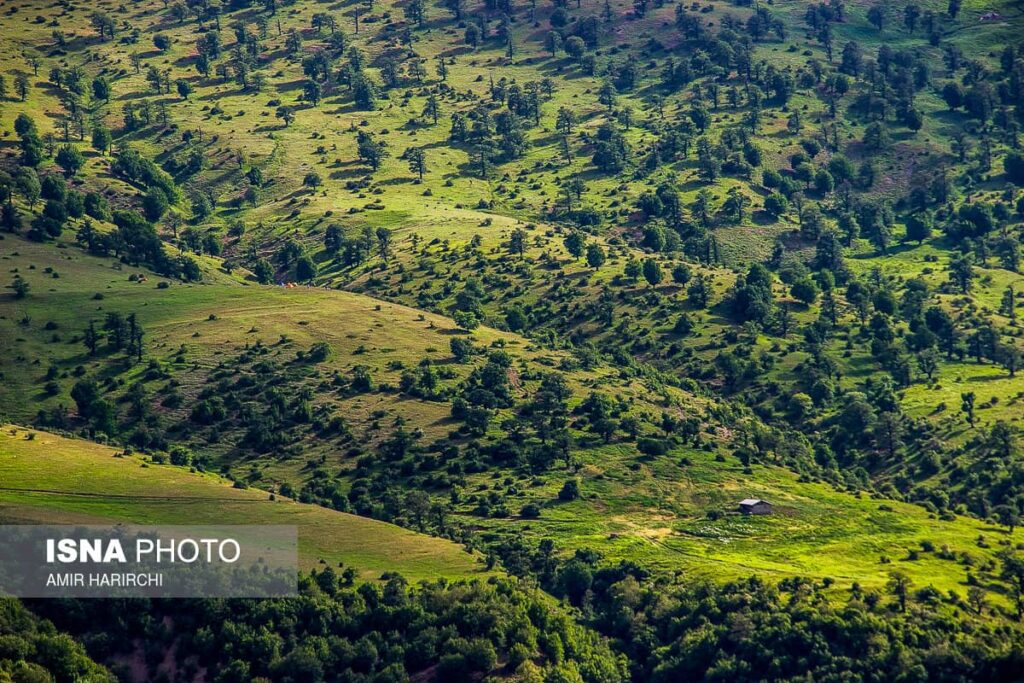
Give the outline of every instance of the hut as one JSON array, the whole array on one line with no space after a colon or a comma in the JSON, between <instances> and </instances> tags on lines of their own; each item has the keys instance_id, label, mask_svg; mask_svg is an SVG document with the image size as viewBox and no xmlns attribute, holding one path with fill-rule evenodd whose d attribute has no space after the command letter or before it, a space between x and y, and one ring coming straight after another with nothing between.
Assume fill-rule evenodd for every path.
<instances>
[{"instance_id":1,"label":"hut","mask_svg":"<svg viewBox=\"0 0 1024 683\"><path fill-rule=\"evenodd\" d=\"M759 499L748 498L739 502L739 512L745 515L768 515L772 514L772 505L767 501Z\"/></svg>"}]
</instances>

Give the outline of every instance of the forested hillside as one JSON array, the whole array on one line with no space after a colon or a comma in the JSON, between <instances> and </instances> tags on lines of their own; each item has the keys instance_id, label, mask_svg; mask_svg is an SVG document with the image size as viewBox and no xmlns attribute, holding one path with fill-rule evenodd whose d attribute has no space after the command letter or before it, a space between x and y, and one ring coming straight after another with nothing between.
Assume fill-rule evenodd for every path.
<instances>
[{"instance_id":1,"label":"forested hillside","mask_svg":"<svg viewBox=\"0 0 1024 683\"><path fill-rule=\"evenodd\" d=\"M480 680L485 676L527 681L708 680L1012 680L1021 663L1024 553L1016 528L1024 511L1021 247L1024 212L1024 4L1003 0L703 1L675 4L658 0L259 0L13 0L0 14L0 423L0 474L0 519L175 520L145 503L154 486L208 492L214 481L261 505L245 522L303 512L314 565L300 600L260 605L138 605L110 627L119 605L32 605L124 680ZM0 647L0 677L41 663L31 646ZM742 499L768 500L771 515L739 514ZM114 467L97 459L107 445L131 457ZM379 530L381 553L358 547Z\"/></svg>"}]
</instances>

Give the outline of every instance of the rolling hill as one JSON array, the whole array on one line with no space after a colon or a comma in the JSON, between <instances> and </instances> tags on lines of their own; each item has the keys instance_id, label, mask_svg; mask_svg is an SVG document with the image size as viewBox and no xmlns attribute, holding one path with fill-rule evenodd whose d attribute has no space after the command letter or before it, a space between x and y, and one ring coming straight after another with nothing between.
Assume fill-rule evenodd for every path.
<instances>
[{"instance_id":1,"label":"rolling hill","mask_svg":"<svg viewBox=\"0 0 1024 683\"><path fill-rule=\"evenodd\" d=\"M295 525L299 530L300 565L307 571L325 565L353 567L363 581L379 579L382 573L397 571L414 580L446 576L454 579L485 576L481 561L453 543L418 534L392 525L281 498L269 499L265 491L235 489L223 478L160 464L101 445L7 425L0 432L0 518L6 523L65 524L84 523L128 523L148 525L233 524Z\"/></svg>"}]
</instances>

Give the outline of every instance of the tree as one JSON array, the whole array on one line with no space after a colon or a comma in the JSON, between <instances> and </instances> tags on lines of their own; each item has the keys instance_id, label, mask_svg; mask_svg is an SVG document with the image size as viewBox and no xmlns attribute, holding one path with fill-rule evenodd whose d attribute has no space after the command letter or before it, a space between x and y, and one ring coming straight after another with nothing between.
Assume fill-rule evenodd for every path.
<instances>
[{"instance_id":1,"label":"tree","mask_svg":"<svg viewBox=\"0 0 1024 683\"><path fill-rule=\"evenodd\" d=\"M733 216L737 223L742 223L744 219L746 207L748 206L749 200L745 193L737 186L733 186L728 190L726 202L723 205L723 209Z\"/></svg>"},{"instance_id":2,"label":"tree","mask_svg":"<svg viewBox=\"0 0 1024 683\"><path fill-rule=\"evenodd\" d=\"M663 279L663 274L661 266L659 262L651 257L643 260L642 268L643 276L650 286L654 287L661 283Z\"/></svg>"},{"instance_id":3,"label":"tree","mask_svg":"<svg viewBox=\"0 0 1024 683\"><path fill-rule=\"evenodd\" d=\"M426 156L422 148L411 148L406 151L405 155L411 171L417 174L419 180L422 181L424 176L427 171Z\"/></svg>"},{"instance_id":4,"label":"tree","mask_svg":"<svg viewBox=\"0 0 1024 683\"><path fill-rule=\"evenodd\" d=\"M97 352L99 336L95 328L94 321L90 320L89 324L83 335L83 343L88 350L90 356L94 356Z\"/></svg>"},{"instance_id":5,"label":"tree","mask_svg":"<svg viewBox=\"0 0 1024 683\"><path fill-rule=\"evenodd\" d=\"M84 165L85 161L84 157L78 149L70 145L65 145L60 148L55 158L56 163L63 168L65 176L70 178L78 173Z\"/></svg>"},{"instance_id":6,"label":"tree","mask_svg":"<svg viewBox=\"0 0 1024 683\"><path fill-rule=\"evenodd\" d=\"M436 126L440 116L440 105L437 96L432 92L428 97L424 107L423 114L425 117L429 117Z\"/></svg>"},{"instance_id":7,"label":"tree","mask_svg":"<svg viewBox=\"0 0 1024 683\"><path fill-rule=\"evenodd\" d=\"M974 277L973 266L973 255L970 253L955 255L951 260L949 265L950 279L964 295L971 291L971 284Z\"/></svg>"},{"instance_id":8,"label":"tree","mask_svg":"<svg viewBox=\"0 0 1024 683\"><path fill-rule=\"evenodd\" d=\"M35 169L28 167L21 167L14 176L14 184L18 191L33 210L42 193L42 187Z\"/></svg>"},{"instance_id":9,"label":"tree","mask_svg":"<svg viewBox=\"0 0 1024 683\"><path fill-rule=\"evenodd\" d=\"M605 79L602 84L598 93L598 101L607 107L610 112L613 109L617 98L617 91L613 81Z\"/></svg>"},{"instance_id":10,"label":"tree","mask_svg":"<svg viewBox=\"0 0 1024 683\"><path fill-rule=\"evenodd\" d=\"M108 37L111 39L115 36L116 25L113 19L107 14L100 12L94 12L90 18L90 22L99 35L102 41Z\"/></svg>"},{"instance_id":11,"label":"tree","mask_svg":"<svg viewBox=\"0 0 1024 683\"><path fill-rule=\"evenodd\" d=\"M574 230L564 239L564 244L568 252L577 260L583 254L586 247L586 239L583 233Z\"/></svg>"},{"instance_id":12,"label":"tree","mask_svg":"<svg viewBox=\"0 0 1024 683\"><path fill-rule=\"evenodd\" d=\"M383 160L387 155L385 143L377 141L372 134L360 131L357 140L357 153L360 160L366 163L375 171L379 168Z\"/></svg>"},{"instance_id":13,"label":"tree","mask_svg":"<svg viewBox=\"0 0 1024 683\"><path fill-rule=\"evenodd\" d=\"M545 47L551 54L552 58L558 57L557 56L558 51L562 48L562 35L557 31L549 31L545 38Z\"/></svg>"},{"instance_id":14,"label":"tree","mask_svg":"<svg viewBox=\"0 0 1024 683\"><path fill-rule=\"evenodd\" d=\"M26 100L29 89L29 80L26 74L20 73L15 75L14 86L15 91L18 95L19 99L23 102Z\"/></svg>"},{"instance_id":15,"label":"tree","mask_svg":"<svg viewBox=\"0 0 1024 683\"><path fill-rule=\"evenodd\" d=\"M835 187L835 182L833 177L830 172L824 169L819 169L814 176L814 184L815 188L820 194L824 195L832 192Z\"/></svg>"},{"instance_id":16,"label":"tree","mask_svg":"<svg viewBox=\"0 0 1024 683\"><path fill-rule=\"evenodd\" d=\"M303 99L306 101L311 103L313 107L317 107L322 98L323 94L322 86L316 80L306 80L303 86Z\"/></svg>"},{"instance_id":17,"label":"tree","mask_svg":"<svg viewBox=\"0 0 1024 683\"><path fill-rule=\"evenodd\" d=\"M891 143L891 139L884 124L878 122L874 122L865 129L863 140L864 145L869 149L875 151L880 151L886 149Z\"/></svg>"},{"instance_id":18,"label":"tree","mask_svg":"<svg viewBox=\"0 0 1024 683\"><path fill-rule=\"evenodd\" d=\"M919 109L911 107L904 113L903 120L906 126L915 133L923 127L924 121L924 117L922 113Z\"/></svg>"},{"instance_id":19,"label":"tree","mask_svg":"<svg viewBox=\"0 0 1024 683\"><path fill-rule=\"evenodd\" d=\"M264 258L260 258L255 264L253 268L253 273L257 280L261 284L268 284L273 281L274 270L270 263Z\"/></svg>"},{"instance_id":20,"label":"tree","mask_svg":"<svg viewBox=\"0 0 1024 683\"><path fill-rule=\"evenodd\" d=\"M942 88L941 94L949 109L953 111L962 106L964 101L964 92L962 87L957 81L949 81Z\"/></svg>"},{"instance_id":21,"label":"tree","mask_svg":"<svg viewBox=\"0 0 1024 683\"><path fill-rule=\"evenodd\" d=\"M563 485L558 495L559 500L566 501L572 501L578 499L581 494L579 480L572 478L574 479L568 479Z\"/></svg>"},{"instance_id":22,"label":"tree","mask_svg":"<svg viewBox=\"0 0 1024 683\"><path fill-rule=\"evenodd\" d=\"M1016 555L1012 549L1008 548L999 554L1002 564L1001 578L1010 583L1017 612L1018 620L1024 619L1024 560Z\"/></svg>"},{"instance_id":23,"label":"tree","mask_svg":"<svg viewBox=\"0 0 1024 683\"><path fill-rule=\"evenodd\" d=\"M819 295L818 287L810 277L801 277L793 282L790 287L790 293L796 299L807 305L813 304Z\"/></svg>"},{"instance_id":24,"label":"tree","mask_svg":"<svg viewBox=\"0 0 1024 683\"><path fill-rule=\"evenodd\" d=\"M691 280L687 290L687 299L690 304L696 308L703 309L707 307L710 301L713 290L712 289L710 278L703 274L701 274Z\"/></svg>"},{"instance_id":25,"label":"tree","mask_svg":"<svg viewBox=\"0 0 1024 683\"><path fill-rule=\"evenodd\" d=\"M605 263L606 257L604 249L597 243L591 243L587 246L586 253L586 257L588 265L596 270L601 268L600 267Z\"/></svg>"},{"instance_id":26,"label":"tree","mask_svg":"<svg viewBox=\"0 0 1024 683\"><path fill-rule=\"evenodd\" d=\"M521 308L517 307L510 307L506 313L505 318L508 329L514 332L522 330L528 325L528 318Z\"/></svg>"},{"instance_id":27,"label":"tree","mask_svg":"<svg viewBox=\"0 0 1024 683\"><path fill-rule=\"evenodd\" d=\"M976 396L974 392L963 392L961 395L961 412L963 412L970 426L973 428L975 423L975 410Z\"/></svg>"},{"instance_id":28,"label":"tree","mask_svg":"<svg viewBox=\"0 0 1024 683\"><path fill-rule=\"evenodd\" d=\"M867 11L867 17L870 23L875 26L877 30L881 32L883 29L885 21L885 10L883 5L874 5Z\"/></svg>"},{"instance_id":29,"label":"tree","mask_svg":"<svg viewBox=\"0 0 1024 683\"><path fill-rule=\"evenodd\" d=\"M923 213L910 215L906 221L906 239L917 241L919 245L925 240L930 238L932 233L932 218L930 213Z\"/></svg>"},{"instance_id":30,"label":"tree","mask_svg":"<svg viewBox=\"0 0 1024 683\"><path fill-rule=\"evenodd\" d=\"M919 370L927 377L928 382L932 381L933 377L939 366L939 352L933 347L929 347L919 352L916 358Z\"/></svg>"},{"instance_id":31,"label":"tree","mask_svg":"<svg viewBox=\"0 0 1024 683\"><path fill-rule=\"evenodd\" d=\"M887 588L898 600L901 612L906 612L906 604L912 582L907 575L899 571L894 571L889 574L889 579L887 583Z\"/></svg>"},{"instance_id":32,"label":"tree","mask_svg":"<svg viewBox=\"0 0 1024 683\"><path fill-rule=\"evenodd\" d=\"M521 258L524 256L527 236L527 233L521 228L515 228L511 234L509 242L509 248L511 252L516 254Z\"/></svg>"},{"instance_id":33,"label":"tree","mask_svg":"<svg viewBox=\"0 0 1024 683\"><path fill-rule=\"evenodd\" d=\"M586 52L586 45L583 39L574 35L566 39L564 43L564 50L574 61L579 62Z\"/></svg>"},{"instance_id":34,"label":"tree","mask_svg":"<svg viewBox=\"0 0 1024 683\"><path fill-rule=\"evenodd\" d=\"M561 135L566 136L571 135L578 119L577 115L572 110L565 107L560 107L556 119L556 128Z\"/></svg>"},{"instance_id":35,"label":"tree","mask_svg":"<svg viewBox=\"0 0 1024 683\"><path fill-rule=\"evenodd\" d=\"M986 595L985 590L977 586L972 586L968 588L967 595L967 601L976 614L981 615L986 607Z\"/></svg>"},{"instance_id":36,"label":"tree","mask_svg":"<svg viewBox=\"0 0 1024 683\"><path fill-rule=\"evenodd\" d=\"M1024 186L1024 154L1019 151L1010 151L1005 157L1003 162L1004 170L1008 179L1015 184L1019 186Z\"/></svg>"},{"instance_id":37,"label":"tree","mask_svg":"<svg viewBox=\"0 0 1024 683\"><path fill-rule=\"evenodd\" d=\"M375 233L378 243L378 247L381 258L385 263L389 263L390 253L390 247L392 239L392 232L389 228L381 227L376 229Z\"/></svg>"},{"instance_id":38,"label":"tree","mask_svg":"<svg viewBox=\"0 0 1024 683\"><path fill-rule=\"evenodd\" d=\"M281 106L276 109L276 117L284 121L285 127L288 127L295 118L294 112L291 107Z\"/></svg>"},{"instance_id":39,"label":"tree","mask_svg":"<svg viewBox=\"0 0 1024 683\"><path fill-rule=\"evenodd\" d=\"M92 147L105 155L113 142L113 137L109 128L101 124L95 124L92 130Z\"/></svg>"},{"instance_id":40,"label":"tree","mask_svg":"<svg viewBox=\"0 0 1024 683\"><path fill-rule=\"evenodd\" d=\"M322 178L317 172L308 172L303 179L303 186L307 187L314 191L322 185Z\"/></svg>"},{"instance_id":41,"label":"tree","mask_svg":"<svg viewBox=\"0 0 1024 683\"><path fill-rule=\"evenodd\" d=\"M1010 377L1015 377L1016 371L1020 366L1021 358L1021 352L1013 343L1008 344L1002 344L997 346L995 355L997 360L1008 372Z\"/></svg>"},{"instance_id":42,"label":"tree","mask_svg":"<svg viewBox=\"0 0 1024 683\"><path fill-rule=\"evenodd\" d=\"M464 34L464 42L475 50L481 42L481 32L479 27L477 24L470 22L466 27Z\"/></svg>"},{"instance_id":43,"label":"tree","mask_svg":"<svg viewBox=\"0 0 1024 683\"><path fill-rule=\"evenodd\" d=\"M98 77L92 80L92 90L94 99L106 102L110 100L111 91L110 86L107 80L101 77Z\"/></svg>"},{"instance_id":44,"label":"tree","mask_svg":"<svg viewBox=\"0 0 1024 683\"><path fill-rule=\"evenodd\" d=\"M150 222L156 222L162 218L169 208L170 204L166 193L160 187L152 186L143 197L143 210L146 217Z\"/></svg>"},{"instance_id":45,"label":"tree","mask_svg":"<svg viewBox=\"0 0 1024 683\"><path fill-rule=\"evenodd\" d=\"M774 192L764 200L764 208L768 213L777 218L784 214L788 210L789 202L785 196L778 192Z\"/></svg>"},{"instance_id":46,"label":"tree","mask_svg":"<svg viewBox=\"0 0 1024 683\"><path fill-rule=\"evenodd\" d=\"M307 256L303 254L296 262L295 272L297 281L302 282L308 282L313 280L317 274L317 268L313 261Z\"/></svg>"},{"instance_id":47,"label":"tree","mask_svg":"<svg viewBox=\"0 0 1024 683\"><path fill-rule=\"evenodd\" d=\"M593 575L588 565L581 560L574 558L565 564L563 568L559 571L557 580L559 589L569 600L573 605L580 605L593 583ZM554 683L561 683L574 680L572 678L563 676L550 676L545 679ZM569 487L571 482L576 484L576 480L568 480L565 486ZM582 680L577 673L576 680Z\"/></svg>"},{"instance_id":48,"label":"tree","mask_svg":"<svg viewBox=\"0 0 1024 683\"><path fill-rule=\"evenodd\" d=\"M911 3L904 8L904 24L908 31L908 32L912 33L915 31L922 12L920 7L918 5Z\"/></svg>"},{"instance_id":49,"label":"tree","mask_svg":"<svg viewBox=\"0 0 1024 683\"><path fill-rule=\"evenodd\" d=\"M13 282L12 285L16 299L24 299L28 294L30 290L30 285L24 278L16 277Z\"/></svg>"},{"instance_id":50,"label":"tree","mask_svg":"<svg viewBox=\"0 0 1024 683\"><path fill-rule=\"evenodd\" d=\"M189 95L194 91L190 83L185 79L178 79L176 82L176 88L179 95L184 100L188 100Z\"/></svg>"},{"instance_id":51,"label":"tree","mask_svg":"<svg viewBox=\"0 0 1024 683\"><path fill-rule=\"evenodd\" d=\"M462 15L464 8L464 0L444 0L443 4L452 14L455 20L458 21L462 19Z\"/></svg>"},{"instance_id":52,"label":"tree","mask_svg":"<svg viewBox=\"0 0 1024 683\"><path fill-rule=\"evenodd\" d=\"M416 22L421 28L425 20L425 4L423 0L409 0L404 9L404 13L409 20Z\"/></svg>"},{"instance_id":53,"label":"tree","mask_svg":"<svg viewBox=\"0 0 1024 683\"><path fill-rule=\"evenodd\" d=\"M1009 536L1012 536L1015 528L1019 523L1021 517L1015 507L1010 505L1003 505L996 508L996 512L999 519L1000 523L1007 527Z\"/></svg>"}]
</instances>

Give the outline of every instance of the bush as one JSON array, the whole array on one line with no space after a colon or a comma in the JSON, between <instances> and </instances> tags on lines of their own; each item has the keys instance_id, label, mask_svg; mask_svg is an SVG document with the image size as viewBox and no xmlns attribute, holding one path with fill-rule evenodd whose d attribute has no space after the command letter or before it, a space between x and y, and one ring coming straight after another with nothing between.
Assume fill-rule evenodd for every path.
<instances>
[{"instance_id":1,"label":"bush","mask_svg":"<svg viewBox=\"0 0 1024 683\"><path fill-rule=\"evenodd\" d=\"M669 444L664 440L652 438L640 438L637 442L637 447L640 452L648 456L658 456L666 454L669 449Z\"/></svg>"},{"instance_id":2,"label":"bush","mask_svg":"<svg viewBox=\"0 0 1024 683\"><path fill-rule=\"evenodd\" d=\"M581 494L580 485L578 479L569 479L564 484L558 495L559 500L566 501L572 501L578 499Z\"/></svg>"},{"instance_id":3,"label":"bush","mask_svg":"<svg viewBox=\"0 0 1024 683\"><path fill-rule=\"evenodd\" d=\"M540 517L541 513L540 507L532 502L523 506L520 511L520 516L529 519L535 519Z\"/></svg>"},{"instance_id":4,"label":"bush","mask_svg":"<svg viewBox=\"0 0 1024 683\"><path fill-rule=\"evenodd\" d=\"M318 342L311 347L307 355L307 358L310 362L317 363L323 362L330 358L333 352L332 348L327 342Z\"/></svg>"}]
</instances>

